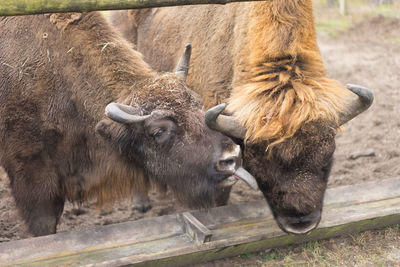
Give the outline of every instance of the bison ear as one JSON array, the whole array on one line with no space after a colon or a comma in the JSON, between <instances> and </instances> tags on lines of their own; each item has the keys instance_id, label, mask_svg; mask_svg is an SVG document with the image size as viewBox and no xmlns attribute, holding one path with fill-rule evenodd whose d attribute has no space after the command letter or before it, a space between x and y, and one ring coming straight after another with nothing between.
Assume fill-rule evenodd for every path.
<instances>
[{"instance_id":1,"label":"bison ear","mask_svg":"<svg viewBox=\"0 0 400 267\"><path fill-rule=\"evenodd\" d=\"M105 110L105 114L108 118L100 121L96 126L96 132L105 139L109 140L118 139L122 137L117 135L123 134L123 131L121 131L121 127L128 126L132 130L139 133L142 128L143 130L143 122L147 119L151 117L151 115L140 115L141 111L131 106L126 105L117 103L111 103L106 106ZM118 123L112 123L116 121Z\"/></svg>"},{"instance_id":2,"label":"bison ear","mask_svg":"<svg viewBox=\"0 0 400 267\"><path fill-rule=\"evenodd\" d=\"M103 119L97 123L95 130L98 135L103 139L108 142L120 148L125 147L129 144L133 142L136 137L140 137L144 129L143 125L139 124L132 126L134 127L118 123L116 123L109 119Z\"/></svg>"},{"instance_id":3,"label":"bison ear","mask_svg":"<svg viewBox=\"0 0 400 267\"><path fill-rule=\"evenodd\" d=\"M95 129L98 134L105 139L108 140L112 139L112 133L111 135L112 129L112 121L104 119L97 123L96 128L97 129Z\"/></svg>"}]
</instances>

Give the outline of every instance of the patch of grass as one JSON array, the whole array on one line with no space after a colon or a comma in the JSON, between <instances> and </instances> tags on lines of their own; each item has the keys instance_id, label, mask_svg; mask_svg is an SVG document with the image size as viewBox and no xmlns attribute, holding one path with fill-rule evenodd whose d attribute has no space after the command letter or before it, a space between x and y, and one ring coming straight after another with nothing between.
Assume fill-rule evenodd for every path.
<instances>
[{"instance_id":1,"label":"patch of grass","mask_svg":"<svg viewBox=\"0 0 400 267\"><path fill-rule=\"evenodd\" d=\"M400 43L400 36L396 37L395 37L391 39L391 41L393 44L397 44Z\"/></svg>"},{"instance_id":2,"label":"patch of grass","mask_svg":"<svg viewBox=\"0 0 400 267\"><path fill-rule=\"evenodd\" d=\"M276 266L298 267L319 266L333 267L340 266L396 266L399 258L397 255L399 250L400 238L400 225L395 226L380 230L369 231L325 240L315 241L310 241L302 244L283 247L257 253L252 253L251 256L245 253L241 258L243 266L265 266L263 267Z\"/></svg>"},{"instance_id":3,"label":"patch of grass","mask_svg":"<svg viewBox=\"0 0 400 267\"><path fill-rule=\"evenodd\" d=\"M382 16L387 17L400 18L400 4L396 2L393 4L389 4L377 6L371 5L369 0L356 0L348 1L348 15L342 17L338 6L328 8L326 0L314 0L314 12L316 20L316 28L318 33L326 33L331 37L335 37L342 31L347 29L356 23L361 21L367 17L371 17Z\"/></svg>"},{"instance_id":4,"label":"patch of grass","mask_svg":"<svg viewBox=\"0 0 400 267\"><path fill-rule=\"evenodd\" d=\"M248 253L240 255L240 258L243 259L248 259L253 257L255 255L252 253Z\"/></svg>"},{"instance_id":5,"label":"patch of grass","mask_svg":"<svg viewBox=\"0 0 400 267\"><path fill-rule=\"evenodd\" d=\"M290 255L285 256L283 264L285 265L283 266L301 266L306 262L304 261L295 261L292 257L292 255L288 254Z\"/></svg>"},{"instance_id":6,"label":"patch of grass","mask_svg":"<svg viewBox=\"0 0 400 267\"><path fill-rule=\"evenodd\" d=\"M384 4L379 6L378 5L378 9L384 10L387 9L393 9L393 4Z\"/></svg>"},{"instance_id":7,"label":"patch of grass","mask_svg":"<svg viewBox=\"0 0 400 267\"><path fill-rule=\"evenodd\" d=\"M400 8L394 8L396 7L388 8L383 8L379 7L379 8L372 9L369 14L370 15L378 16L379 15L386 17L400 18Z\"/></svg>"},{"instance_id":8,"label":"patch of grass","mask_svg":"<svg viewBox=\"0 0 400 267\"><path fill-rule=\"evenodd\" d=\"M384 266L384 262L382 261L383 260L375 257L373 257L371 261L373 261L371 262L377 265L375 266L380 266L378 267Z\"/></svg>"},{"instance_id":9,"label":"patch of grass","mask_svg":"<svg viewBox=\"0 0 400 267\"><path fill-rule=\"evenodd\" d=\"M341 17L339 18L322 18L318 20L316 24L316 28L317 32L323 32L327 33L332 37L336 37L339 32L345 30L349 28L351 19L348 17Z\"/></svg>"},{"instance_id":10,"label":"patch of grass","mask_svg":"<svg viewBox=\"0 0 400 267\"><path fill-rule=\"evenodd\" d=\"M310 241L308 242L307 242L303 244L303 248L306 250L314 250L319 248L319 242L317 241Z\"/></svg>"},{"instance_id":11,"label":"patch of grass","mask_svg":"<svg viewBox=\"0 0 400 267\"><path fill-rule=\"evenodd\" d=\"M271 261L276 259L277 258L277 254L276 256L275 252L272 252L268 253L265 257L266 261Z\"/></svg>"}]
</instances>

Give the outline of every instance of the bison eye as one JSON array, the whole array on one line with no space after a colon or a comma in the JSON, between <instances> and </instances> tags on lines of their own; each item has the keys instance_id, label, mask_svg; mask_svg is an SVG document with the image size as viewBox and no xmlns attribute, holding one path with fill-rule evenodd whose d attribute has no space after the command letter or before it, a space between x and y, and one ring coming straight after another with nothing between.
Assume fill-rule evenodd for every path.
<instances>
[{"instance_id":1,"label":"bison eye","mask_svg":"<svg viewBox=\"0 0 400 267\"><path fill-rule=\"evenodd\" d=\"M166 141L171 140L174 136L174 134L177 128L176 123L168 119L159 119L161 120L156 120L151 122L148 126L147 132L149 137L151 137L156 143L161 144L165 144Z\"/></svg>"},{"instance_id":2,"label":"bison eye","mask_svg":"<svg viewBox=\"0 0 400 267\"><path fill-rule=\"evenodd\" d=\"M153 133L153 137L159 137L166 131L164 129L158 128L160 129L156 129Z\"/></svg>"}]
</instances>

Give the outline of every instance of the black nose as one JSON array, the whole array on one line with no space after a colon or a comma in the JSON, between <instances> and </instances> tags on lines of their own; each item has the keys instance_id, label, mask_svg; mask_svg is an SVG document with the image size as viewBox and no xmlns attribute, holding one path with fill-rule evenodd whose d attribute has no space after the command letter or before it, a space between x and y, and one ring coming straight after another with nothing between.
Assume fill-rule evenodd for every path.
<instances>
[{"instance_id":1,"label":"black nose","mask_svg":"<svg viewBox=\"0 0 400 267\"><path fill-rule=\"evenodd\" d=\"M221 172L225 172L233 174L240 165L240 159L241 161L240 152L240 147L236 144L231 151L226 151L217 159L216 164L215 166L217 171Z\"/></svg>"},{"instance_id":2,"label":"black nose","mask_svg":"<svg viewBox=\"0 0 400 267\"><path fill-rule=\"evenodd\" d=\"M308 232L317 227L321 218L321 210L317 210L307 215L299 216L277 216L277 220L279 224L282 229L283 230L289 233L299 234L303 234Z\"/></svg>"}]
</instances>

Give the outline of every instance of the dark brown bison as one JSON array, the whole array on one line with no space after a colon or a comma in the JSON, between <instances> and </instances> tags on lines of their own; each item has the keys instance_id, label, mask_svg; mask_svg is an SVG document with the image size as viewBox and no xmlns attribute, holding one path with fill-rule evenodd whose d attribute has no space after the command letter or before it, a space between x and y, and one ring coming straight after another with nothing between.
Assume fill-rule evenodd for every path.
<instances>
[{"instance_id":1,"label":"dark brown bison","mask_svg":"<svg viewBox=\"0 0 400 267\"><path fill-rule=\"evenodd\" d=\"M195 101L183 83L187 63L187 50L176 73L158 74L149 68L140 54L131 48L126 41L111 29L99 13L78 14L71 13L17 17L0 17L0 144L1 162L9 176L16 204L33 235L44 235L54 233L66 200L80 202L96 197L100 204L130 195L141 188L141 183L146 183L149 177L172 188L187 203L200 207L212 206L215 191L226 182L238 170L241 159L239 147L223 134L209 129L205 124L201 104Z\"/></svg>"},{"instance_id":2,"label":"dark brown bison","mask_svg":"<svg viewBox=\"0 0 400 267\"><path fill-rule=\"evenodd\" d=\"M113 14L112 21L130 41L134 41L152 67L160 71L172 70L171 62L177 61L178 55L174 49L189 41L195 46L188 82L202 97L207 108L228 101L227 112L230 116L218 116L225 106L218 106L207 112L207 120L210 127L242 140L244 147L244 164L256 178L259 186L271 208L277 222L284 231L294 233L305 233L316 227L320 220L323 198L332 164L335 147L335 136L340 126L369 107L374 98L368 89L351 85L348 90L337 82L327 78L316 40L312 10L312 0L273 0L264 2L240 3L225 5L192 6L117 12Z\"/></svg>"}]
</instances>

